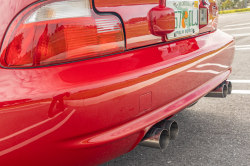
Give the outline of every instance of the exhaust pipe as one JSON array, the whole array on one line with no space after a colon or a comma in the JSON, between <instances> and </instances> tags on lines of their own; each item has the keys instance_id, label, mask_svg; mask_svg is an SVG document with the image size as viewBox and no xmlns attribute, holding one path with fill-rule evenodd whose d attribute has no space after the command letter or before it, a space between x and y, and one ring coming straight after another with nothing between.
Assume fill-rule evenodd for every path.
<instances>
[{"instance_id":1,"label":"exhaust pipe","mask_svg":"<svg viewBox=\"0 0 250 166\"><path fill-rule=\"evenodd\" d=\"M160 122L155 125L155 127L159 127L160 128L165 129L169 132L170 140L172 140L176 139L176 138L178 135L179 130L177 122L173 120L164 120Z\"/></svg>"},{"instance_id":2,"label":"exhaust pipe","mask_svg":"<svg viewBox=\"0 0 250 166\"><path fill-rule=\"evenodd\" d=\"M230 95L232 91L232 83L230 81L226 81L226 83L228 90L228 94Z\"/></svg>"},{"instance_id":3,"label":"exhaust pipe","mask_svg":"<svg viewBox=\"0 0 250 166\"><path fill-rule=\"evenodd\" d=\"M179 131L177 122L176 122L172 120L163 120L152 127L146 134L142 140L139 144L140 145L155 148L162 149L166 149L169 143L169 140L174 140L177 136Z\"/></svg>"},{"instance_id":4,"label":"exhaust pipe","mask_svg":"<svg viewBox=\"0 0 250 166\"><path fill-rule=\"evenodd\" d=\"M228 87L226 83L222 83L224 84L221 84L216 88L207 94L205 97L214 97L225 98L227 96L228 92ZM230 92L231 94L231 91Z\"/></svg>"},{"instance_id":5,"label":"exhaust pipe","mask_svg":"<svg viewBox=\"0 0 250 166\"><path fill-rule=\"evenodd\" d=\"M160 149L166 149L169 143L170 138L169 133L168 131L160 128L154 127L152 127L146 134L142 140L139 144L139 145L144 146Z\"/></svg>"}]
</instances>

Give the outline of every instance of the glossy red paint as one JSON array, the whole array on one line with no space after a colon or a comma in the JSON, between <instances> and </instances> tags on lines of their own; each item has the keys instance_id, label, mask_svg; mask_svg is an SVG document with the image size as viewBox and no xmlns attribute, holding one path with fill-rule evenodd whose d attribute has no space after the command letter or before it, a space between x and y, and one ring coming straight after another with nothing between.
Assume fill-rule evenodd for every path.
<instances>
[{"instance_id":1,"label":"glossy red paint","mask_svg":"<svg viewBox=\"0 0 250 166\"><path fill-rule=\"evenodd\" d=\"M165 36L175 30L175 18L174 14L175 14L173 9L164 6L160 6L160 5L151 9L148 14L149 24L149 29L151 33L152 34L156 36Z\"/></svg>"},{"instance_id":2,"label":"glossy red paint","mask_svg":"<svg viewBox=\"0 0 250 166\"><path fill-rule=\"evenodd\" d=\"M121 155L133 149L143 137L149 128L160 120L170 117L206 94L227 78L231 71L231 66L234 54L234 38L219 30L202 35L171 42L129 50L122 53L86 60L64 64L37 68L19 69L10 69L0 68L0 161L1 165L98 165ZM5 21L0 19L2 25L0 30L1 38L11 19L24 7L35 1L24 1L24 5L19 1L9 1L10 4L4 3L5 8L1 12L3 12L16 2L16 8L12 10ZM155 1L138 0L132 2L127 0L122 3L115 2L117 8L121 3L126 6L141 5L140 3L148 2L148 5L155 5ZM151 100L151 104L142 104ZM110 1L105 1L108 7Z\"/></svg>"},{"instance_id":3,"label":"glossy red paint","mask_svg":"<svg viewBox=\"0 0 250 166\"><path fill-rule=\"evenodd\" d=\"M67 64L48 67L29 69L0 69L1 87L1 101L0 122L3 127L0 131L0 162L4 165L13 165L17 163L24 163L28 165L75 165L83 163L87 165L100 164L125 153L133 149L141 139L148 128L160 120L177 113L186 106L204 95L228 77L234 53L234 38L218 30L212 33L197 37L170 43L138 49L120 54ZM140 112L139 107L139 100L140 96L149 92L152 92L152 104L149 110ZM215 65L200 67L200 64L218 63L229 67L225 69ZM218 72L217 74L211 73L211 70Z\"/></svg>"},{"instance_id":4,"label":"glossy red paint","mask_svg":"<svg viewBox=\"0 0 250 166\"><path fill-rule=\"evenodd\" d=\"M146 0L132 1L124 0L114 1L110 0L106 1L100 0L96 0L94 1L96 9L100 12L114 12L120 15L123 21L125 27L126 39L127 44L125 48L130 49L143 46L157 43L161 43L163 41L161 37L151 34L149 26L149 22L147 16L151 9L159 6L159 0ZM209 0L210 4L208 14L208 25L201 27L199 33L209 32L213 30L217 29L218 15L218 8L214 9L211 7L217 4L213 0ZM199 0L199 4L202 3L202 0Z\"/></svg>"},{"instance_id":5,"label":"glossy red paint","mask_svg":"<svg viewBox=\"0 0 250 166\"><path fill-rule=\"evenodd\" d=\"M147 17L150 10L155 7L159 6L159 0L146 0L132 1L124 0L114 1L108 0L107 2L102 0L96 0L94 1L96 9L100 12L114 12L118 13L121 17L123 21L125 27L126 39L126 44L127 42L126 48L129 49L143 46L162 42L162 37L153 35L150 31L149 28L149 22Z\"/></svg>"}]
</instances>

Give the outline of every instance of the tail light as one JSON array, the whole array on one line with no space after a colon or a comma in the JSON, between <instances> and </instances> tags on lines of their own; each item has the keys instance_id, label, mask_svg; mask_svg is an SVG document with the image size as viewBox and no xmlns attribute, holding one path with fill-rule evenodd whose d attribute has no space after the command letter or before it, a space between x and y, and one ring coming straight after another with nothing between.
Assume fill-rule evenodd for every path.
<instances>
[{"instance_id":1,"label":"tail light","mask_svg":"<svg viewBox=\"0 0 250 166\"><path fill-rule=\"evenodd\" d=\"M1 64L4 66L17 67L40 66L51 64L66 62L100 56L124 51L124 37L122 25L119 19L113 15L97 15L93 10L90 0L51 0L49 1L42 1L30 6L23 11L14 19L7 32L2 46L1 55Z\"/></svg>"},{"instance_id":2,"label":"tail light","mask_svg":"<svg viewBox=\"0 0 250 166\"><path fill-rule=\"evenodd\" d=\"M202 0L200 3L199 8L200 12L199 21L199 29L200 29L208 25L208 16L209 6L210 4L208 0Z\"/></svg>"},{"instance_id":3,"label":"tail light","mask_svg":"<svg viewBox=\"0 0 250 166\"><path fill-rule=\"evenodd\" d=\"M200 8L200 25L207 25L208 22L207 17L207 8Z\"/></svg>"}]
</instances>

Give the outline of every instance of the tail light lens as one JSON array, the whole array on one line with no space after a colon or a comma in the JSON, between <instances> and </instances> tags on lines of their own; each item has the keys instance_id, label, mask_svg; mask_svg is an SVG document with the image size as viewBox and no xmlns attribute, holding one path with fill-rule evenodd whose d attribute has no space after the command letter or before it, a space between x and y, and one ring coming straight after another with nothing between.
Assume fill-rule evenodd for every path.
<instances>
[{"instance_id":1,"label":"tail light lens","mask_svg":"<svg viewBox=\"0 0 250 166\"><path fill-rule=\"evenodd\" d=\"M90 0L53 0L47 1L39 2L27 8L18 15L12 23L7 32L2 46L1 55L1 64L4 66L17 67L38 66L66 62L120 52L125 50L124 41L124 37L122 25L119 19L113 15L97 15L92 9Z\"/></svg>"},{"instance_id":2,"label":"tail light lens","mask_svg":"<svg viewBox=\"0 0 250 166\"><path fill-rule=\"evenodd\" d=\"M199 21L199 29L200 29L208 25L208 16L209 6L210 4L208 0L202 0L200 3L199 8L200 12Z\"/></svg>"},{"instance_id":3,"label":"tail light lens","mask_svg":"<svg viewBox=\"0 0 250 166\"><path fill-rule=\"evenodd\" d=\"M208 11L207 13L207 8L200 8L200 25L207 25L208 21L207 20L207 15Z\"/></svg>"}]
</instances>

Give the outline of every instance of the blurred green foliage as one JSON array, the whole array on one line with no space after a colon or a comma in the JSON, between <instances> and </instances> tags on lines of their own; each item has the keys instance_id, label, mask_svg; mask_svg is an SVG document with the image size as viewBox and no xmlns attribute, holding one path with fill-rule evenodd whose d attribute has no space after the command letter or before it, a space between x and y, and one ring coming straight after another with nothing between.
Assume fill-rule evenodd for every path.
<instances>
[{"instance_id":1,"label":"blurred green foliage","mask_svg":"<svg viewBox=\"0 0 250 166\"><path fill-rule=\"evenodd\" d=\"M230 13L243 12L250 11L250 8L242 8L244 9L239 9L229 10L219 11L219 14L225 14Z\"/></svg>"}]
</instances>

